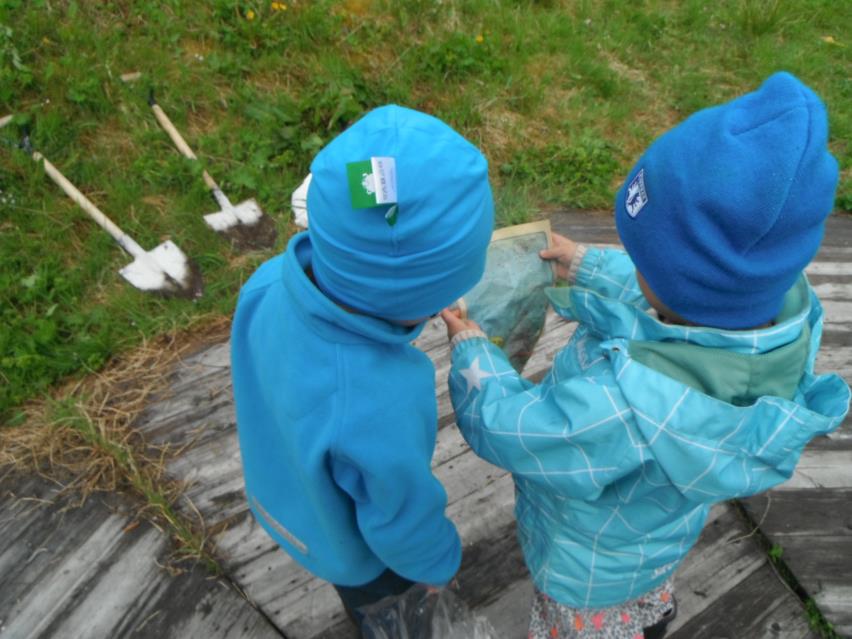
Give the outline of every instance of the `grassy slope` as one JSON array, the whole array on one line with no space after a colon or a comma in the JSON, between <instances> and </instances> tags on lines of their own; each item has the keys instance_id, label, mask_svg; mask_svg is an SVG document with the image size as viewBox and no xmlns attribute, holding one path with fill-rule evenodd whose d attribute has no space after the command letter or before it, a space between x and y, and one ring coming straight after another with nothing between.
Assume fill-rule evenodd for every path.
<instances>
[{"instance_id":1,"label":"grassy slope","mask_svg":"<svg viewBox=\"0 0 852 639\"><path fill-rule=\"evenodd\" d=\"M204 226L201 215L216 209L192 165L177 155L144 102L149 85L157 89L159 101L234 201L253 196L279 222L279 251L293 230L289 223L289 197L318 149L370 107L394 101L439 115L482 147L490 160L501 223L519 222L548 204L607 208L618 180L653 137L695 110L752 89L774 69L794 71L824 97L831 115L832 147L843 169L838 206L852 210L852 43L842 26L852 24L852 3L823 0L721 2L661 0L630 2L369 1L272 3L207 0L129 1L0 0L0 114L17 113L14 125L0 131L0 143L16 143L21 123L30 123L37 147L147 249L169 236L201 265L208 288L201 301L166 300L132 290L116 273L128 258L50 182L30 159L6 146L0 148L0 418L16 419L15 405L40 393L66 375L99 368L112 355L166 329L232 310L239 285L271 252L240 255ZM143 79L127 86L117 79L127 71L142 71Z\"/></svg>"}]
</instances>

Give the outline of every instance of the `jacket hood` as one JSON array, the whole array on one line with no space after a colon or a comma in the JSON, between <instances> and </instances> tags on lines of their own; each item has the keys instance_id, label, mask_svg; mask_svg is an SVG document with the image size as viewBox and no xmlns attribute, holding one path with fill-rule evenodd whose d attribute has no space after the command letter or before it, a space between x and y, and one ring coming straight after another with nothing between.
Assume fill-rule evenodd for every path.
<instances>
[{"instance_id":1,"label":"jacket hood","mask_svg":"<svg viewBox=\"0 0 852 639\"><path fill-rule=\"evenodd\" d=\"M814 376L813 369L824 317L819 302L803 274L785 297L784 307L772 327L745 331L735 331L664 324L637 305L623 303L583 288L551 289L549 295L561 315L579 319L593 331L604 328L615 337L600 343L613 368L619 389L630 406L649 453L686 498L702 501L752 494L790 478L804 445L814 437L836 429L848 410L850 390L837 374ZM708 468L696 479L695 468Z\"/></svg>"},{"instance_id":2,"label":"jacket hood","mask_svg":"<svg viewBox=\"0 0 852 639\"><path fill-rule=\"evenodd\" d=\"M402 326L380 318L346 311L322 293L306 274L306 269L311 266L312 249L310 237L306 231L292 237L284 256L283 271L283 281L289 295L300 302L293 305L294 312L299 313L306 325L331 342L352 344L356 343L375 342L390 344L406 344L416 339L425 325L425 321L415 326Z\"/></svg>"}]
</instances>

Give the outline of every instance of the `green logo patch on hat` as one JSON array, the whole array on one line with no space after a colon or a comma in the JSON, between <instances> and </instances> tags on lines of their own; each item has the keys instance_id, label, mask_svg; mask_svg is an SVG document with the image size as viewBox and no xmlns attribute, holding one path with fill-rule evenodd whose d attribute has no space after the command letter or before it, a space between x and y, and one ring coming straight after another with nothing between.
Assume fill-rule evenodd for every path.
<instances>
[{"instance_id":1,"label":"green logo patch on hat","mask_svg":"<svg viewBox=\"0 0 852 639\"><path fill-rule=\"evenodd\" d=\"M347 163L346 168L352 208L357 209L371 208L384 204L397 204L397 188L395 158L391 157L373 157L368 160Z\"/></svg>"}]
</instances>

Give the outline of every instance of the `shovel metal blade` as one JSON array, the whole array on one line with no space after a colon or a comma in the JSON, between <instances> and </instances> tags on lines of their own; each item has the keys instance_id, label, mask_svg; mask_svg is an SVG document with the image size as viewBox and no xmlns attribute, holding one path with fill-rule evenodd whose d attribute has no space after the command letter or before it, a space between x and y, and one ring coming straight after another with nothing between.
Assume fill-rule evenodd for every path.
<instances>
[{"instance_id":1,"label":"shovel metal blade","mask_svg":"<svg viewBox=\"0 0 852 639\"><path fill-rule=\"evenodd\" d=\"M218 232L226 231L239 224L251 226L257 224L263 216L263 212L257 202L253 199L249 199L239 204L215 213L205 215L204 220L211 228Z\"/></svg>"},{"instance_id":2,"label":"shovel metal blade","mask_svg":"<svg viewBox=\"0 0 852 639\"><path fill-rule=\"evenodd\" d=\"M301 228L307 229L309 223L308 218L307 203L308 191L313 175L309 173L298 188L292 193L291 200L291 206L294 217L294 223Z\"/></svg>"},{"instance_id":3,"label":"shovel metal blade","mask_svg":"<svg viewBox=\"0 0 852 639\"><path fill-rule=\"evenodd\" d=\"M192 282L193 278L193 273L188 259L178 246L171 241L167 240L151 250L138 255L133 261L119 271L122 276L135 287L145 291L158 291L168 293L187 293L195 295Z\"/></svg>"}]
</instances>

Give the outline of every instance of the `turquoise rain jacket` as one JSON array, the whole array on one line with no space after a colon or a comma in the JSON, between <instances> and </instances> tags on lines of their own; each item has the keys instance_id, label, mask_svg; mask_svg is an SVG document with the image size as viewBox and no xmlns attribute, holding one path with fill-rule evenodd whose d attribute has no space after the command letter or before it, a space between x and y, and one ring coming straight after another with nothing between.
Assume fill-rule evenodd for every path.
<instances>
[{"instance_id":1,"label":"turquoise rain jacket","mask_svg":"<svg viewBox=\"0 0 852 639\"><path fill-rule=\"evenodd\" d=\"M283 549L312 573L337 585L354 586L373 580L387 567L413 581L440 585L450 580L459 567L461 544L454 526L445 516L446 492L430 470L437 429L434 368L426 354L410 345L424 325L406 328L375 318L346 312L322 294L304 272L311 262L311 243L307 233L293 236L285 253L264 263L241 290L232 330L232 372L239 440L248 500L256 519Z\"/></svg>"},{"instance_id":2,"label":"turquoise rain jacket","mask_svg":"<svg viewBox=\"0 0 852 639\"><path fill-rule=\"evenodd\" d=\"M848 409L850 390L838 375L814 375L813 367L821 336L822 308L803 275L786 297L784 309L773 326L759 330L733 331L663 324L647 312L649 307L637 284L634 265L623 251L590 248L580 264L576 285L547 292L557 314L580 323L569 343L555 358L552 369L538 386L518 376L499 349L482 337L462 341L454 350L449 384L459 426L472 449L486 460L513 473L516 487L516 515L519 540L536 588L570 607L607 607L638 597L668 579L699 536L712 503L762 492L789 478L806 443L839 427Z\"/></svg>"}]
</instances>

